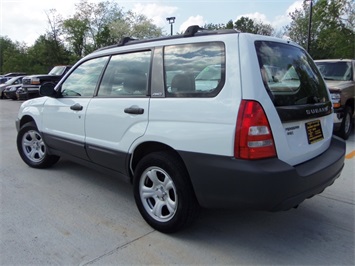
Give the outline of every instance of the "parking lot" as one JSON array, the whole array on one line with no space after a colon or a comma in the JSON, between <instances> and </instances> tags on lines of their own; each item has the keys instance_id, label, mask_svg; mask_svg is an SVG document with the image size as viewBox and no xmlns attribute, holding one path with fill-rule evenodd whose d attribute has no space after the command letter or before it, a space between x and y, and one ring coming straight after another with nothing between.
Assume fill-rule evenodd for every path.
<instances>
[{"instance_id":1,"label":"parking lot","mask_svg":"<svg viewBox=\"0 0 355 266\"><path fill-rule=\"evenodd\" d=\"M15 143L16 137L15 120L21 101L0 100L0 131L1 141L0 164L0 265L136 265L140 264L221 265L355 265L355 185L354 181L355 159L355 140L354 131L347 142L347 157L344 170L340 178L321 194L307 200L296 209L278 213L227 210L202 210L198 220L186 230L172 235L165 235L154 230L146 224L136 208L131 185L122 181L68 161L62 160L52 168L43 170L33 169L24 164L18 155Z\"/></svg>"}]
</instances>

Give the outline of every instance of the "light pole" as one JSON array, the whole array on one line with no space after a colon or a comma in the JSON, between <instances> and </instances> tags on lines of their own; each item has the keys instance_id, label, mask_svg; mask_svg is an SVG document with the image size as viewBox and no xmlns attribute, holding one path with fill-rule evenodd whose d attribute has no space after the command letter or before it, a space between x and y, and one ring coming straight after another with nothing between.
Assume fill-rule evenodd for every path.
<instances>
[{"instance_id":1,"label":"light pole","mask_svg":"<svg viewBox=\"0 0 355 266\"><path fill-rule=\"evenodd\" d=\"M174 17L167 17L166 19L169 23L171 26L171 35L173 35L173 23L175 23L175 19L177 18Z\"/></svg>"},{"instance_id":2,"label":"light pole","mask_svg":"<svg viewBox=\"0 0 355 266\"><path fill-rule=\"evenodd\" d=\"M310 1L310 12L309 17L308 32L308 37L307 52L310 53L310 49L311 37L311 32L312 16L312 8L313 2L312 0L308 0L306 1Z\"/></svg>"}]
</instances>

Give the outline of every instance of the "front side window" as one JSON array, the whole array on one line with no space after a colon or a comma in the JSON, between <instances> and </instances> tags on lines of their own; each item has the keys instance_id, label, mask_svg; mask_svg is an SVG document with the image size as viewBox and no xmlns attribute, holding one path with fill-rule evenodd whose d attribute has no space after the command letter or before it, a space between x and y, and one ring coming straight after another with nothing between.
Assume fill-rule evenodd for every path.
<instances>
[{"instance_id":1,"label":"front side window","mask_svg":"<svg viewBox=\"0 0 355 266\"><path fill-rule=\"evenodd\" d=\"M149 68L150 70L151 51L145 51L141 52L137 52L124 54L120 54L112 56L106 70L99 88L98 95L100 97L116 97L139 96L143 96L147 95Z\"/></svg>"},{"instance_id":2,"label":"front side window","mask_svg":"<svg viewBox=\"0 0 355 266\"><path fill-rule=\"evenodd\" d=\"M97 58L89 60L84 62L75 69L68 77L64 82L61 87L61 93L63 97L70 97L75 96L80 97L92 97L96 88L104 67L109 57L100 57L102 58Z\"/></svg>"},{"instance_id":3,"label":"front side window","mask_svg":"<svg viewBox=\"0 0 355 266\"><path fill-rule=\"evenodd\" d=\"M225 76L225 48L223 42L209 42L207 43L200 43L169 46L164 48L164 70L166 95L169 97L212 97L218 94L224 84Z\"/></svg>"},{"instance_id":4,"label":"front side window","mask_svg":"<svg viewBox=\"0 0 355 266\"><path fill-rule=\"evenodd\" d=\"M330 102L329 100L326 86L322 78L320 73L310 57L301 49L290 45L280 43L265 41L257 41L255 43L260 69L260 73L264 83L265 87L276 106L284 106L301 105Z\"/></svg>"}]
</instances>

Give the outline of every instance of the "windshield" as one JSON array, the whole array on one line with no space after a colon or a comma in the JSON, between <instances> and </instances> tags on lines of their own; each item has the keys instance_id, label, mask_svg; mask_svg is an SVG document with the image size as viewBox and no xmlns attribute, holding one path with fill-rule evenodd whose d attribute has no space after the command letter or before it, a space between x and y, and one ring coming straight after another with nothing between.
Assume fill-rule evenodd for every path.
<instances>
[{"instance_id":1,"label":"windshield","mask_svg":"<svg viewBox=\"0 0 355 266\"><path fill-rule=\"evenodd\" d=\"M5 84L11 84L18 79L18 77L14 77L5 82Z\"/></svg>"},{"instance_id":2,"label":"windshield","mask_svg":"<svg viewBox=\"0 0 355 266\"><path fill-rule=\"evenodd\" d=\"M66 68L65 66L57 66L53 68L49 73L49 75L57 75L59 76L63 74Z\"/></svg>"},{"instance_id":3,"label":"windshield","mask_svg":"<svg viewBox=\"0 0 355 266\"><path fill-rule=\"evenodd\" d=\"M317 65L325 80L326 80L347 81L352 79L351 62L316 62L316 66Z\"/></svg>"},{"instance_id":4,"label":"windshield","mask_svg":"<svg viewBox=\"0 0 355 266\"><path fill-rule=\"evenodd\" d=\"M310 57L301 49L291 45L274 42L264 41L259 41L255 43L261 74L265 87L276 106L287 106L320 103L324 103L329 101L327 89L320 73Z\"/></svg>"}]
</instances>

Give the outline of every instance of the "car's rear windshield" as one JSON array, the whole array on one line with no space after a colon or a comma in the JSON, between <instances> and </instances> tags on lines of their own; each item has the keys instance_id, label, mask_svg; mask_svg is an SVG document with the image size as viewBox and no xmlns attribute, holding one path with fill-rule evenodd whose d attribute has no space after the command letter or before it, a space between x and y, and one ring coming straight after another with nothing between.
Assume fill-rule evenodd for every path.
<instances>
[{"instance_id":1,"label":"car's rear windshield","mask_svg":"<svg viewBox=\"0 0 355 266\"><path fill-rule=\"evenodd\" d=\"M296 46L281 43L266 41L257 41L255 44L260 68L260 72L266 89L270 96L276 106L284 106L301 105L330 102L329 100L326 86L318 69L306 52Z\"/></svg>"},{"instance_id":2,"label":"car's rear windshield","mask_svg":"<svg viewBox=\"0 0 355 266\"><path fill-rule=\"evenodd\" d=\"M316 62L316 66L317 65L325 80L326 80L347 81L352 80L352 75L351 62L341 61L333 61L325 62L327 61L323 61L321 62Z\"/></svg>"}]
</instances>

